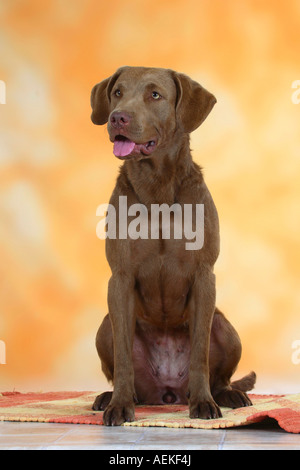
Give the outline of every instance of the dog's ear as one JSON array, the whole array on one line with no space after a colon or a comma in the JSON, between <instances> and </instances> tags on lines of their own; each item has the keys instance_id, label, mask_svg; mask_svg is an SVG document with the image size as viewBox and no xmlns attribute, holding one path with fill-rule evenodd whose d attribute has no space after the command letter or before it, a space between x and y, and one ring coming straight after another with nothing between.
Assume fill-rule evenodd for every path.
<instances>
[{"instance_id":1,"label":"dog's ear","mask_svg":"<svg viewBox=\"0 0 300 470\"><path fill-rule=\"evenodd\" d=\"M199 84L187 76L176 72L174 72L174 79L177 90L176 115L185 133L190 133L199 127L208 115L217 101L214 95L209 92Z\"/></svg>"},{"instance_id":2,"label":"dog's ear","mask_svg":"<svg viewBox=\"0 0 300 470\"><path fill-rule=\"evenodd\" d=\"M124 67L120 68L111 76L99 83L94 86L91 92L91 104L92 110L91 119L94 124L98 125L102 125L106 123L108 119L110 113L109 109L110 99L110 95L112 88L114 84L121 74L124 68Z\"/></svg>"}]
</instances>

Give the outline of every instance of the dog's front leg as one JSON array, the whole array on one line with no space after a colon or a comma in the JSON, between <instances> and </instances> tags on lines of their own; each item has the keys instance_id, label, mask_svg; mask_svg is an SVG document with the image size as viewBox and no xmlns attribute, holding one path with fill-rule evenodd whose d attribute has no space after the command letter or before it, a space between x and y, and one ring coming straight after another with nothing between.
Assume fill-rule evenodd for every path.
<instances>
[{"instance_id":1,"label":"dog's front leg","mask_svg":"<svg viewBox=\"0 0 300 470\"><path fill-rule=\"evenodd\" d=\"M134 279L125 274L116 273L110 279L108 287L108 301L109 313L112 326L114 350L114 367L113 380L114 388L112 398L103 415L104 424L110 426L121 425L124 421L134 421L134 398L135 394L134 387L134 374L132 358L132 348L135 325L134 300Z\"/></svg>"},{"instance_id":2,"label":"dog's front leg","mask_svg":"<svg viewBox=\"0 0 300 470\"><path fill-rule=\"evenodd\" d=\"M215 309L215 276L209 268L204 268L197 272L192 289L189 306L189 319L190 331L191 351L189 377L189 387L188 391L189 401L190 418L197 418L208 419L222 417L221 412L217 404L215 403L211 394L209 380L209 356L210 334L212 321Z\"/></svg>"}]
</instances>

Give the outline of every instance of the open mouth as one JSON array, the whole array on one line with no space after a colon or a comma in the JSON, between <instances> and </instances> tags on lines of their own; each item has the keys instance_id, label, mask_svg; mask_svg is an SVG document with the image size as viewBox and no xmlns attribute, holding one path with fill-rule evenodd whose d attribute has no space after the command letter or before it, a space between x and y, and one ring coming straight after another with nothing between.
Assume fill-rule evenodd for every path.
<instances>
[{"instance_id":1,"label":"open mouth","mask_svg":"<svg viewBox=\"0 0 300 470\"><path fill-rule=\"evenodd\" d=\"M145 143L139 144L134 142L127 138L122 135L116 135L114 142L114 147L113 152L115 156L121 159L125 159L129 156L136 156L141 155L148 156L153 152L157 145L155 140L151 140Z\"/></svg>"}]
</instances>

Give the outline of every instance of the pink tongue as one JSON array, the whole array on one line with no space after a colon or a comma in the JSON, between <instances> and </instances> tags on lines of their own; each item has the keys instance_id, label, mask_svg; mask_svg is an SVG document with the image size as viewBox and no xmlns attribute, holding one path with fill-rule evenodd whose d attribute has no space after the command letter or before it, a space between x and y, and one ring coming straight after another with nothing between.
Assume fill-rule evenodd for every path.
<instances>
[{"instance_id":1,"label":"pink tongue","mask_svg":"<svg viewBox=\"0 0 300 470\"><path fill-rule=\"evenodd\" d=\"M115 156L119 157L123 157L129 155L133 150L136 144L128 139L125 140L115 140L114 145L113 152Z\"/></svg>"}]
</instances>

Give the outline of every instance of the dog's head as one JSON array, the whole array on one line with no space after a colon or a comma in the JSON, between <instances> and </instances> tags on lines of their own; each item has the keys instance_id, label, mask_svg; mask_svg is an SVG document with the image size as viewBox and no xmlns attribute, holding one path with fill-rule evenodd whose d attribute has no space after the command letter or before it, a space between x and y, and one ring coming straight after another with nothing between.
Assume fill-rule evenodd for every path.
<instances>
[{"instance_id":1,"label":"dog's head","mask_svg":"<svg viewBox=\"0 0 300 470\"><path fill-rule=\"evenodd\" d=\"M92 88L91 99L92 112L91 119L94 124L101 125L107 124L110 139L114 144L114 154L121 159L136 159L147 158L159 149L167 145L177 132L188 134L198 128L208 115L216 102L216 98L202 86L185 75L168 69L137 67L123 67L116 70L115 74L99 83Z\"/></svg>"}]
</instances>

